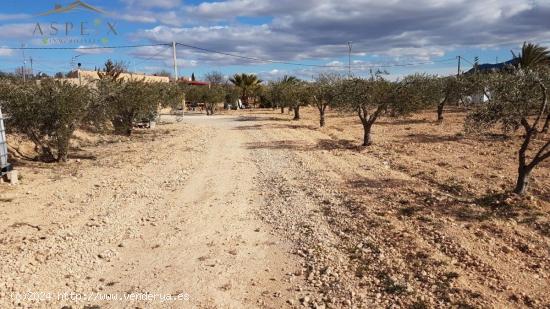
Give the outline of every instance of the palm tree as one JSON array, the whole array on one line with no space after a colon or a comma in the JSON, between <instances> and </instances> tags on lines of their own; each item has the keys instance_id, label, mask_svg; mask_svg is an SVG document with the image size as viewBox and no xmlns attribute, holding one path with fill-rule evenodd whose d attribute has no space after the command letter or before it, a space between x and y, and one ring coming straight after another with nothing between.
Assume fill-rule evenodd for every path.
<instances>
[{"instance_id":1,"label":"palm tree","mask_svg":"<svg viewBox=\"0 0 550 309\"><path fill-rule=\"evenodd\" d=\"M249 106L249 97L255 93L260 87L260 85L263 81L259 79L256 75L252 74L240 73L242 74L236 74L228 80L232 83L238 88L240 89L241 93L241 98L245 106Z\"/></svg>"},{"instance_id":2,"label":"palm tree","mask_svg":"<svg viewBox=\"0 0 550 309\"><path fill-rule=\"evenodd\" d=\"M280 81L285 84L290 84L298 82L299 80L298 78L294 76L284 75L282 79Z\"/></svg>"},{"instance_id":3,"label":"palm tree","mask_svg":"<svg viewBox=\"0 0 550 309\"><path fill-rule=\"evenodd\" d=\"M541 46L537 44L524 42L521 53L517 57L514 53L514 58L517 62L517 66L521 68L532 68L543 65L550 65L550 51L545 47Z\"/></svg>"}]
</instances>

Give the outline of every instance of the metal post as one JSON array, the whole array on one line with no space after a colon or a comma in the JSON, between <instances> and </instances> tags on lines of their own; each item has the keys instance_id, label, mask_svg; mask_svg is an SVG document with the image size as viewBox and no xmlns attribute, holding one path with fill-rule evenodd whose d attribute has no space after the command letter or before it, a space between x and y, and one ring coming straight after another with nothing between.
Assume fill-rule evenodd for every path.
<instances>
[{"instance_id":1,"label":"metal post","mask_svg":"<svg viewBox=\"0 0 550 309\"><path fill-rule=\"evenodd\" d=\"M174 41L172 42L173 52L173 58L174 72L174 76L177 83L178 78L179 79L178 75L177 62L177 57L176 42Z\"/></svg>"},{"instance_id":2,"label":"metal post","mask_svg":"<svg viewBox=\"0 0 550 309\"><path fill-rule=\"evenodd\" d=\"M4 122L4 118L2 114L1 107L0 108L0 176L4 176L7 172L11 171L12 169L11 165L8 162L8 155L7 144L6 140Z\"/></svg>"}]
</instances>

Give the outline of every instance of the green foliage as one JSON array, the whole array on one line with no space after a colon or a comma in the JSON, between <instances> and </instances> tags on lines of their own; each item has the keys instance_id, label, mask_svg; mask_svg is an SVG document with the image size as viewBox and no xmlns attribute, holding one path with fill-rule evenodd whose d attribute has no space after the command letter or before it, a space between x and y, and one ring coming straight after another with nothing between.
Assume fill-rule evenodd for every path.
<instances>
[{"instance_id":1,"label":"green foliage","mask_svg":"<svg viewBox=\"0 0 550 309\"><path fill-rule=\"evenodd\" d=\"M191 101L196 102L204 103L207 111L207 115L213 115L216 109L218 104L224 102L228 93L226 92L225 87L217 85L213 85L209 87L201 86L193 86L188 88L186 94L186 98Z\"/></svg>"},{"instance_id":2,"label":"green foliage","mask_svg":"<svg viewBox=\"0 0 550 309\"><path fill-rule=\"evenodd\" d=\"M517 61L517 67L524 69L533 69L539 66L546 66L550 65L550 52L547 48L537 44L524 42L521 53L518 57L514 57Z\"/></svg>"},{"instance_id":3,"label":"green foliage","mask_svg":"<svg viewBox=\"0 0 550 309\"><path fill-rule=\"evenodd\" d=\"M308 104L313 100L310 92L311 88L308 88L308 84L292 76L285 76L277 81L269 83L269 90L265 93L269 93L269 97L271 101L275 102L279 107L286 106L294 107Z\"/></svg>"},{"instance_id":4,"label":"green foliage","mask_svg":"<svg viewBox=\"0 0 550 309\"><path fill-rule=\"evenodd\" d=\"M529 71L518 71L512 74L504 73L480 74L469 78L472 88L477 89L490 100L476 107L468 116L466 122L466 128L470 133L481 132L499 124L502 125L505 132L518 129L521 125L521 121L539 112L541 107L544 92L542 92L540 83L543 77L540 73Z\"/></svg>"},{"instance_id":5,"label":"green foliage","mask_svg":"<svg viewBox=\"0 0 550 309\"><path fill-rule=\"evenodd\" d=\"M110 90L107 101L107 114L111 116L111 120L116 134L131 135L134 122L151 121L155 119L158 115L159 102L163 99L155 85L146 83L143 81L130 81L125 83L114 82L109 86Z\"/></svg>"},{"instance_id":6,"label":"green foliage","mask_svg":"<svg viewBox=\"0 0 550 309\"><path fill-rule=\"evenodd\" d=\"M125 63L121 62L114 62L110 59L105 62L104 66L103 71L98 70L97 73L100 79L110 79L114 81L118 79L119 79L120 75L125 72L127 71L127 66Z\"/></svg>"},{"instance_id":7,"label":"green foliage","mask_svg":"<svg viewBox=\"0 0 550 309\"><path fill-rule=\"evenodd\" d=\"M240 98L240 90L235 87L231 85L227 84L223 86L225 91L224 102L233 106L237 106L236 105L237 100Z\"/></svg>"},{"instance_id":8,"label":"green foliage","mask_svg":"<svg viewBox=\"0 0 550 309\"><path fill-rule=\"evenodd\" d=\"M242 74L235 74L231 79L230 77L229 81L241 90L241 98L244 104L247 106L249 105L249 98L256 95L258 91L261 87L262 80L258 79L256 75L252 74L240 73Z\"/></svg>"},{"instance_id":9,"label":"green foliage","mask_svg":"<svg viewBox=\"0 0 550 309\"><path fill-rule=\"evenodd\" d=\"M185 94L182 88L178 84L174 83L158 83L156 84L152 84L153 87L157 87L155 91L157 91L159 95L160 102L159 102L162 107L169 107L173 109L176 109L182 106L185 98Z\"/></svg>"},{"instance_id":10,"label":"green foliage","mask_svg":"<svg viewBox=\"0 0 550 309\"><path fill-rule=\"evenodd\" d=\"M415 111L426 107L429 101L428 95L432 86L433 77L428 75L418 74L408 76L397 82L392 82L385 79L379 73L367 79L359 78L355 78L342 80L339 84L338 94L335 101L338 108L345 111L356 112L362 122L365 132L363 145L367 146L372 143L370 135L371 128L380 116L385 115L396 117L407 115Z\"/></svg>"},{"instance_id":11,"label":"green foliage","mask_svg":"<svg viewBox=\"0 0 550 309\"><path fill-rule=\"evenodd\" d=\"M68 156L70 139L85 117L92 98L89 88L49 79L44 79L39 83L30 82L26 83L12 83L2 86L3 90L9 89L9 92L2 91L2 99L5 103L6 112L10 115L7 125L24 134L36 145L37 150L41 155L41 159L47 161L66 161Z\"/></svg>"},{"instance_id":12,"label":"green foliage","mask_svg":"<svg viewBox=\"0 0 550 309\"><path fill-rule=\"evenodd\" d=\"M336 103L338 94L338 85L341 83L342 79L341 75L325 73L324 74L320 74L316 77L311 89L312 90L313 102L318 109L323 110L328 106L332 106Z\"/></svg>"},{"instance_id":13,"label":"green foliage","mask_svg":"<svg viewBox=\"0 0 550 309\"><path fill-rule=\"evenodd\" d=\"M489 100L479 106L467 116L465 125L468 132L482 132L498 124L502 125L505 130L515 130L519 128L524 128L523 142L518 152L518 176L514 192L523 195L528 187L530 175L533 169L539 164L550 157L550 135L539 134L539 126L542 126L544 113L548 111L548 82L550 78L549 72L545 70L525 70L521 69L510 73L504 72L474 76L470 77L471 83L478 86ZM537 139L541 140L542 146L537 149L532 142Z\"/></svg>"}]
</instances>

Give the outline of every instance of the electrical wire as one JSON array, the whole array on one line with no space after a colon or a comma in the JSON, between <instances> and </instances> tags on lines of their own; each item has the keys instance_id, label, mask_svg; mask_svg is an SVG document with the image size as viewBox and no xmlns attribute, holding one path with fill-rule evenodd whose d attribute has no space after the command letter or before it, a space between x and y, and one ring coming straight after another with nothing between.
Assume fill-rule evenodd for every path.
<instances>
[{"instance_id":1,"label":"electrical wire","mask_svg":"<svg viewBox=\"0 0 550 309\"><path fill-rule=\"evenodd\" d=\"M133 65L137 65L136 66L144 63L150 60L151 60L156 57L162 53L166 51L166 49L162 49L164 50L161 50L157 53L151 56L136 63Z\"/></svg>"},{"instance_id":2,"label":"electrical wire","mask_svg":"<svg viewBox=\"0 0 550 309\"><path fill-rule=\"evenodd\" d=\"M312 64L293 62L281 61L241 55L201 47L177 42L176 45L208 53L212 53L257 62L281 64L297 66L322 68L345 69L349 67L345 65L326 65ZM13 50L87 50L110 49L122 49L146 47L166 46L170 46L173 44L163 43L156 44L147 44L129 45L109 46L57 47L0 47L0 49ZM400 63L390 64L368 65L364 65L352 67L353 70L358 70L382 68L402 67L423 65L439 63L443 63L456 60L454 58L450 59L435 60L423 62ZM166 50L162 50L157 53L139 62L141 64L156 57ZM464 60L468 61L462 57Z\"/></svg>"},{"instance_id":3,"label":"electrical wire","mask_svg":"<svg viewBox=\"0 0 550 309\"><path fill-rule=\"evenodd\" d=\"M345 65L322 65L310 64L291 62L280 61L239 55L231 53L223 52L191 45L177 42L176 44L182 46L189 48L206 52L211 53L219 54L242 59L262 62L271 63L284 64L298 66L316 67L327 68L349 68ZM456 60L453 58L448 58L450 59L436 60L426 62L406 63L397 64L379 65L373 65L361 66L361 69L368 68L368 69L397 67L412 66L447 62Z\"/></svg>"}]
</instances>

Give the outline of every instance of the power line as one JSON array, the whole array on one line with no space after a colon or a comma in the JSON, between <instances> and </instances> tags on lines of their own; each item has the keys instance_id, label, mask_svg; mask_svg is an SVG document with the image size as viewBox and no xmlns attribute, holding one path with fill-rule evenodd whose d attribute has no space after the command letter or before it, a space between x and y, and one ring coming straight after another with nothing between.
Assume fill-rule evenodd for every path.
<instances>
[{"instance_id":1,"label":"power line","mask_svg":"<svg viewBox=\"0 0 550 309\"><path fill-rule=\"evenodd\" d=\"M448 58L450 59L435 60L423 62L402 63L393 64L383 65L362 66L361 68L383 68L400 67L413 66L430 64L439 63L443 63L453 61L455 61L455 58Z\"/></svg>"},{"instance_id":2,"label":"power line","mask_svg":"<svg viewBox=\"0 0 550 309\"><path fill-rule=\"evenodd\" d=\"M211 53L219 54L242 59L263 62L270 63L285 64L290 65L311 67L334 68L345 68L345 65L321 65L290 62L281 61L266 59L255 57L244 56L205 48L181 43L176 44L189 48ZM396 64L380 65L371 65L361 66L361 69L368 68L384 68L397 67L412 66L447 62L456 60L453 58L448 58L450 59L436 60L423 62L405 63Z\"/></svg>"},{"instance_id":3,"label":"power line","mask_svg":"<svg viewBox=\"0 0 550 309\"><path fill-rule=\"evenodd\" d=\"M181 43L176 43L178 45L210 53L220 54L223 55L242 59L256 61L261 62L274 63L292 65L300 66L317 67L333 68L338 67L336 68L341 68L342 66L317 65L313 64L296 63L264 59L255 57L245 56L224 52L195 46Z\"/></svg>"},{"instance_id":4,"label":"power line","mask_svg":"<svg viewBox=\"0 0 550 309\"><path fill-rule=\"evenodd\" d=\"M344 69L345 65L324 65L312 64L293 62L281 61L241 55L201 47L177 42L177 45L204 52L218 54L251 61L267 63L283 64L297 66L323 68ZM0 47L0 49L11 50L82 50L120 49L147 47L168 46L172 44L164 43L159 43L155 44L120 45L116 46L93 46L71 47ZM454 61L456 59L452 58L453 59L431 60L433 61L404 63L371 65L361 65L358 67L351 67L351 69L356 70L399 67L414 66ZM157 53L139 62L140 64L154 58L164 51L163 49Z\"/></svg>"},{"instance_id":5,"label":"power line","mask_svg":"<svg viewBox=\"0 0 550 309\"><path fill-rule=\"evenodd\" d=\"M134 64L135 65L139 65L144 63L150 60L151 60L156 57L162 53L168 51L165 49L161 49L160 51L156 53L151 56L144 59ZM157 58L156 60L158 60Z\"/></svg>"}]
</instances>

